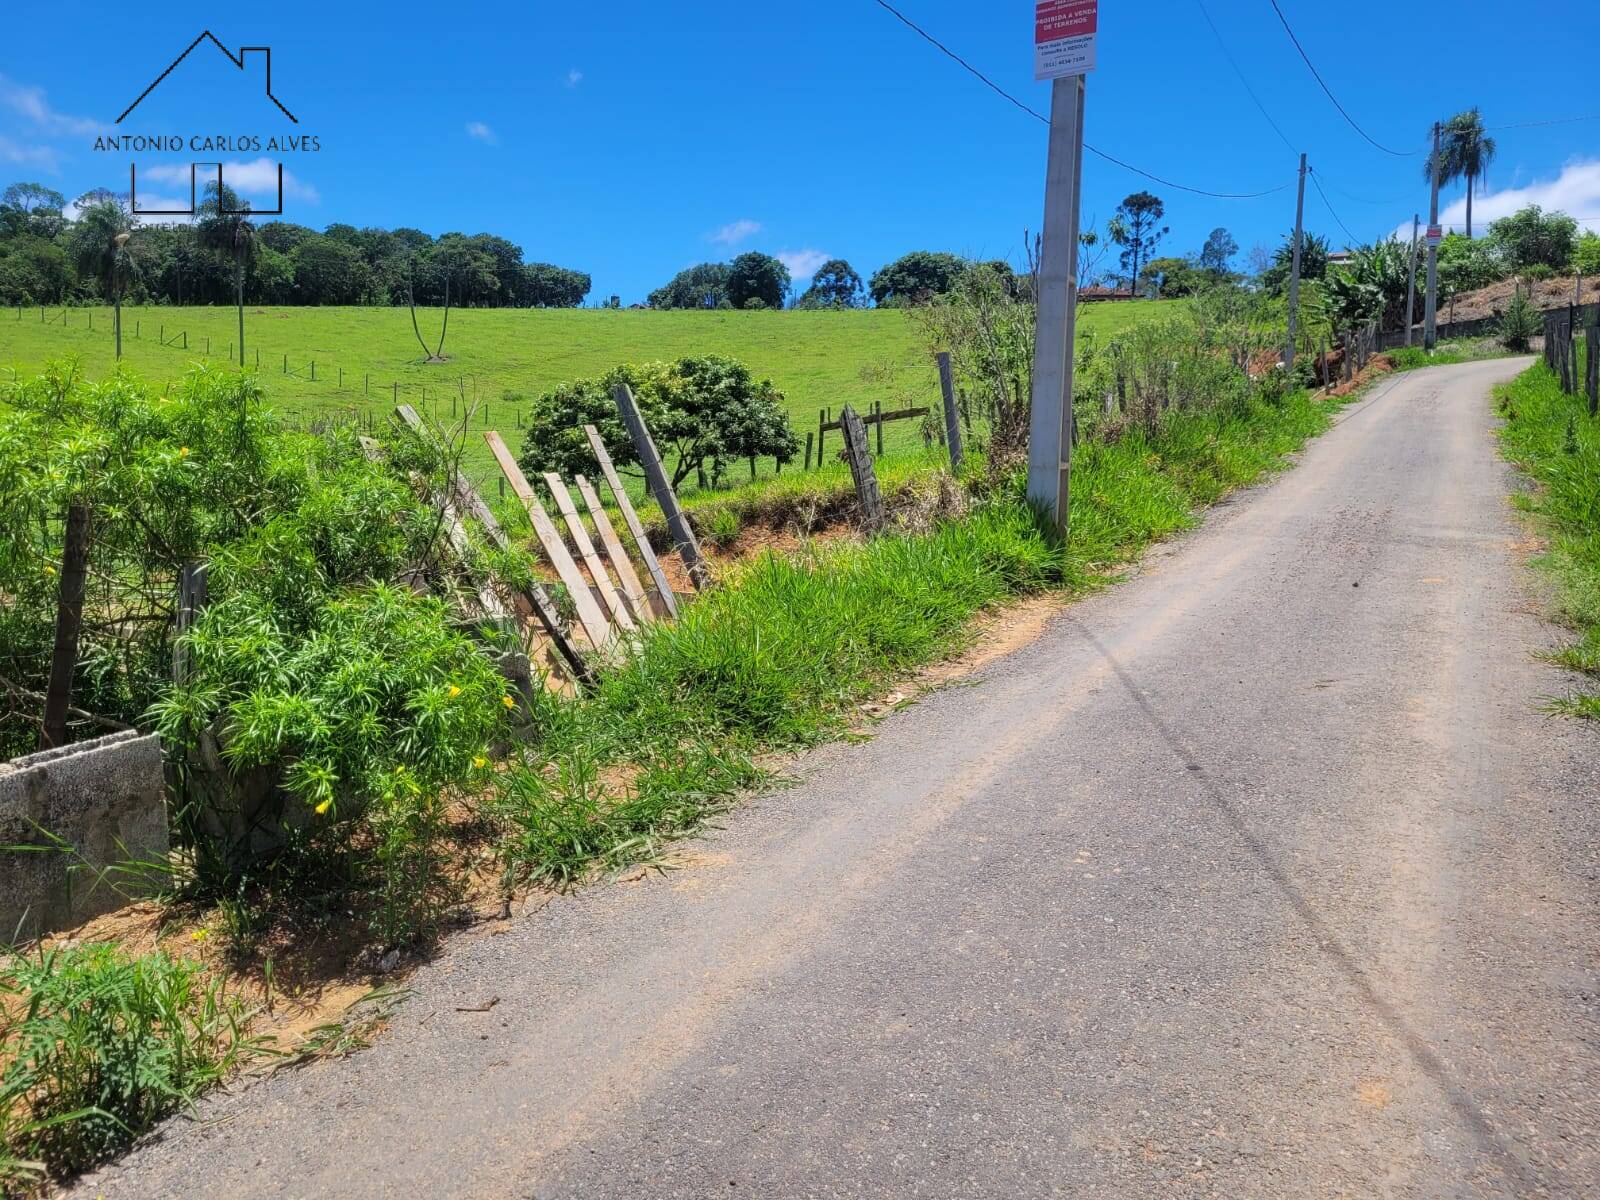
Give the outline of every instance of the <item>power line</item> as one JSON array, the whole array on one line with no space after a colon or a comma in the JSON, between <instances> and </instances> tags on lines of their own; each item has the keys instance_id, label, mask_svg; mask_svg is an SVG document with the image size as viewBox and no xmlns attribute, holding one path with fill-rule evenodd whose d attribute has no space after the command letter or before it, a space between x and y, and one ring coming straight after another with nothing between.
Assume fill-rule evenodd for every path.
<instances>
[{"instance_id":1,"label":"power line","mask_svg":"<svg viewBox=\"0 0 1600 1200\"><path fill-rule=\"evenodd\" d=\"M1485 128L1489 131L1558 125L1600 120L1600 114L1592 114L1492 125Z\"/></svg>"},{"instance_id":2,"label":"power line","mask_svg":"<svg viewBox=\"0 0 1600 1200\"><path fill-rule=\"evenodd\" d=\"M1368 134L1349 114L1320 75L1301 44L1278 4L1277 0L1269 0L1280 21L1302 59L1319 85L1342 116L1363 138L1375 147L1384 152L1397 157L1407 157L1421 153L1421 151L1397 151L1382 144Z\"/></svg>"},{"instance_id":3,"label":"power line","mask_svg":"<svg viewBox=\"0 0 1600 1200\"><path fill-rule=\"evenodd\" d=\"M1311 180L1329 213L1344 231L1352 245L1356 244L1358 240L1333 207L1321 185L1316 172L1309 168L1307 172Z\"/></svg>"},{"instance_id":4,"label":"power line","mask_svg":"<svg viewBox=\"0 0 1600 1200\"><path fill-rule=\"evenodd\" d=\"M1298 149L1282 130L1257 95L1247 78L1227 47L1203 0L1195 0L1213 34L1224 56L1230 64L1248 94L1264 118L1292 153L1298 153Z\"/></svg>"},{"instance_id":5,"label":"power line","mask_svg":"<svg viewBox=\"0 0 1600 1200\"><path fill-rule=\"evenodd\" d=\"M1049 125L1049 119L1018 99L894 7L885 0L875 0L876 3L1011 104L1044 124ZM1261 191L1246 193L1229 193L1206 190L1175 182L1152 173L1116 157L1085 142L1083 148L1100 158L1166 187L1213 198L1228 199L1254 199L1286 190L1291 185L1287 183Z\"/></svg>"}]
</instances>

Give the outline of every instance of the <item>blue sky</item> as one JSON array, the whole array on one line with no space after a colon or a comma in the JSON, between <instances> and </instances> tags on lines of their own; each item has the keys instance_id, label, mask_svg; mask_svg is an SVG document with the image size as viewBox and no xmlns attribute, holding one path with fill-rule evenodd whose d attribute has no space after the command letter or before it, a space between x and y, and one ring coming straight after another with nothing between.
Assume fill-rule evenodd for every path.
<instances>
[{"instance_id":1,"label":"blue sky","mask_svg":"<svg viewBox=\"0 0 1600 1200\"><path fill-rule=\"evenodd\" d=\"M319 228L333 221L503 235L523 246L527 257L590 271L595 301L615 292L631 303L688 264L753 248L786 257L800 275L826 256L847 257L864 275L911 248L1022 260L1023 231L1039 227L1046 131L868 0L785 5L709 0L694 4L308 4L282 0L186 15L164 8L14 6L0 56L0 183L33 177L72 196L95 184L125 190L130 157L167 196L177 196L174 168L197 156L227 160L230 180L257 189L282 159L290 175L285 217ZM1267 0L1206 0L1224 42L1292 144L1281 141L1232 71L1195 0L1101 7L1099 68L1089 79L1085 130L1090 143L1174 181L1218 191L1253 192L1292 181L1296 150L1305 148L1343 225L1360 241L1389 232L1427 205L1419 158L1382 154L1345 123L1298 59ZM1476 103L1494 126L1600 112L1581 70L1547 59L1548 31L1483 0L1431 6L1279 0L1327 82L1369 134L1395 149L1420 150L1430 121ZM1600 121L1499 130L1500 152L1476 216L1533 199L1600 223ZM255 91L257 64L242 73L204 46L115 132L316 134L316 154L94 154L92 140L206 24L227 46L271 45L275 92L301 121L292 126ZM1225 201L1187 194L1087 158L1082 212L1103 225L1123 195L1146 186L1167 201L1168 253L1195 251L1215 225L1229 227L1243 249L1276 242L1293 223L1293 188L1259 200ZM1032 4L897 0L895 5L1026 103L1047 112L1049 86L1032 81ZM1307 226L1341 245L1348 235L1311 189ZM1446 219L1460 218L1458 188L1446 194Z\"/></svg>"}]
</instances>

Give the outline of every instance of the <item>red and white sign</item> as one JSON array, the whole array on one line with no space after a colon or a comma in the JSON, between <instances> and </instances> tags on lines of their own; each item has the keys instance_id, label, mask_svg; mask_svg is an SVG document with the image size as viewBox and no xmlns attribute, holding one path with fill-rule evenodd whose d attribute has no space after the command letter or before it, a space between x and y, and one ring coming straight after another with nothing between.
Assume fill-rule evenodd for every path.
<instances>
[{"instance_id":1,"label":"red and white sign","mask_svg":"<svg viewBox=\"0 0 1600 1200\"><path fill-rule=\"evenodd\" d=\"M1428 245L1436 247L1441 244L1443 236L1442 226L1437 225L1430 225L1426 230L1425 238Z\"/></svg>"},{"instance_id":2,"label":"red and white sign","mask_svg":"<svg viewBox=\"0 0 1600 1200\"><path fill-rule=\"evenodd\" d=\"M1097 0L1037 0L1035 34L1035 79L1042 80L1086 74L1096 67L1095 44L1097 28Z\"/></svg>"}]
</instances>

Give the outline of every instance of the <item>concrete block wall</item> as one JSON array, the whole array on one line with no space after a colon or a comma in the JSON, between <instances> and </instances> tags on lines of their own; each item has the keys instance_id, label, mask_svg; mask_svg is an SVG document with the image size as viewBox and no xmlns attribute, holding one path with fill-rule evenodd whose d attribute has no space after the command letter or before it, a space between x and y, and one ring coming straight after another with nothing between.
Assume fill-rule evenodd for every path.
<instances>
[{"instance_id":1,"label":"concrete block wall","mask_svg":"<svg viewBox=\"0 0 1600 1200\"><path fill-rule=\"evenodd\" d=\"M0 846L39 846L41 850L0 850L0 944L36 937L42 933L67 928L128 902L126 880L96 882L96 872L119 862L164 857L170 848L162 754L158 738L130 730L0 763ZM69 845L72 851L57 849L43 830Z\"/></svg>"}]
</instances>

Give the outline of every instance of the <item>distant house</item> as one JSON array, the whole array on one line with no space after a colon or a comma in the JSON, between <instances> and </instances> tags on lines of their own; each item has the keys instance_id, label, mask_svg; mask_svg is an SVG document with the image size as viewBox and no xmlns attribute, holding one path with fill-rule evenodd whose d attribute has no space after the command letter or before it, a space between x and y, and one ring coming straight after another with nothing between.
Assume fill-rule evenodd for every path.
<instances>
[{"instance_id":1,"label":"distant house","mask_svg":"<svg viewBox=\"0 0 1600 1200\"><path fill-rule=\"evenodd\" d=\"M1078 299L1083 302L1102 301L1123 301L1137 299L1137 293L1131 289L1097 286L1080 287L1077 293Z\"/></svg>"}]
</instances>

